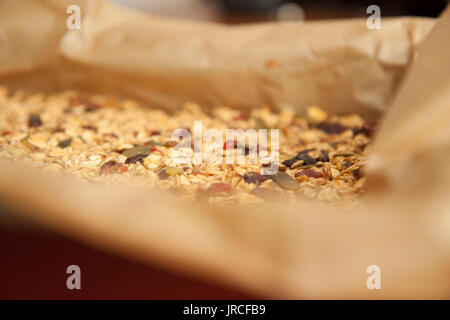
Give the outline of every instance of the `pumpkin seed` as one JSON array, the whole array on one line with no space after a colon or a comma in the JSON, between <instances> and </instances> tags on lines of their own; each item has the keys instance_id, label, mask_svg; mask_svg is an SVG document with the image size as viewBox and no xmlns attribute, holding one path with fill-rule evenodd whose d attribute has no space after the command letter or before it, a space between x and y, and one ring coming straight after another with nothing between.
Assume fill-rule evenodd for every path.
<instances>
[{"instance_id":1,"label":"pumpkin seed","mask_svg":"<svg viewBox=\"0 0 450 320\"><path fill-rule=\"evenodd\" d=\"M166 173L170 176L182 175L184 172L185 171L181 168L175 167L167 167L165 171L166 171Z\"/></svg>"},{"instance_id":2,"label":"pumpkin seed","mask_svg":"<svg viewBox=\"0 0 450 320\"><path fill-rule=\"evenodd\" d=\"M137 155L148 155L150 152L151 148L150 148L143 146L137 145L139 146L133 146L135 147L124 150L121 154L127 158L127 159L133 157Z\"/></svg>"},{"instance_id":3,"label":"pumpkin seed","mask_svg":"<svg viewBox=\"0 0 450 320\"><path fill-rule=\"evenodd\" d=\"M131 157L128 157L125 162L127 164L133 164L137 162L143 163L143 159L149 156L147 155L149 154L138 154Z\"/></svg>"},{"instance_id":4,"label":"pumpkin seed","mask_svg":"<svg viewBox=\"0 0 450 320\"><path fill-rule=\"evenodd\" d=\"M69 139L62 140L58 145L58 147L63 148L63 149L69 147L72 141L72 138L67 138Z\"/></svg>"},{"instance_id":5,"label":"pumpkin seed","mask_svg":"<svg viewBox=\"0 0 450 320\"><path fill-rule=\"evenodd\" d=\"M277 173L272 176L273 181L274 181L283 188L293 190L297 189L299 185L298 185L297 181L288 174L284 172L280 171L277 172Z\"/></svg>"}]
</instances>

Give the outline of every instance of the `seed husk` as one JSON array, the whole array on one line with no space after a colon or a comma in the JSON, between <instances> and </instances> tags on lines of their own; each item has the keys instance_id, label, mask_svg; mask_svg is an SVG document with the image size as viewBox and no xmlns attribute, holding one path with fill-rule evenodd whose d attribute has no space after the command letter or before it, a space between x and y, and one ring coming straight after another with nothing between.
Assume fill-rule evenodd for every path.
<instances>
[{"instance_id":1,"label":"seed husk","mask_svg":"<svg viewBox=\"0 0 450 320\"><path fill-rule=\"evenodd\" d=\"M288 174L284 172L280 171L277 172L277 173L272 176L273 181L274 181L283 188L293 190L297 189L299 185L298 185L297 181Z\"/></svg>"},{"instance_id":2,"label":"seed husk","mask_svg":"<svg viewBox=\"0 0 450 320\"><path fill-rule=\"evenodd\" d=\"M63 149L69 147L72 141L72 138L67 138L69 139L65 139L60 142L59 141L58 147L63 148Z\"/></svg>"},{"instance_id":3,"label":"seed husk","mask_svg":"<svg viewBox=\"0 0 450 320\"><path fill-rule=\"evenodd\" d=\"M38 151L39 149L38 147L32 144L28 141L28 137L24 137L26 138L21 139L21 143L27 148L32 151Z\"/></svg>"},{"instance_id":4,"label":"seed husk","mask_svg":"<svg viewBox=\"0 0 450 320\"><path fill-rule=\"evenodd\" d=\"M131 148L125 150L120 153L128 159L137 155L148 155L150 152L151 148L150 148L143 146L138 145Z\"/></svg>"}]
</instances>

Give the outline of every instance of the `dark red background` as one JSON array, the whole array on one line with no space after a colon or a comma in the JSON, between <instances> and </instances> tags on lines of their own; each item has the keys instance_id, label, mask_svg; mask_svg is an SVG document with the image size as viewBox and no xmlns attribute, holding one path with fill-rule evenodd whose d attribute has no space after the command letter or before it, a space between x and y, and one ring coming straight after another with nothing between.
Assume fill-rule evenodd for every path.
<instances>
[{"instance_id":1,"label":"dark red background","mask_svg":"<svg viewBox=\"0 0 450 320\"><path fill-rule=\"evenodd\" d=\"M0 299L256 299L249 294L169 273L154 267L149 267L117 256L92 249L82 244L53 233L44 232L26 228L11 228L0 225ZM80 266L81 270L81 290L68 290L66 286L66 267L73 264Z\"/></svg>"}]
</instances>

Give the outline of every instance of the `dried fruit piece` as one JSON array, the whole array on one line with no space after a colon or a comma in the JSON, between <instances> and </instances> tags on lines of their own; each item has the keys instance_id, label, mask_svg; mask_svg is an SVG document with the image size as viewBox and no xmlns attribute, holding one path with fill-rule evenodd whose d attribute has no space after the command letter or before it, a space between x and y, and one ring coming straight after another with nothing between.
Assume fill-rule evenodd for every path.
<instances>
[{"instance_id":1,"label":"dried fruit piece","mask_svg":"<svg viewBox=\"0 0 450 320\"><path fill-rule=\"evenodd\" d=\"M359 179L363 177L364 176L363 172L359 169L356 169L352 171L352 174L356 177L354 178Z\"/></svg>"},{"instance_id":2,"label":"dried fruit piece","mask_svg":"<svg viewBox=\"0 0 450 320\"><path fill-rule=\"evenodd\" d=\"M97 132L97 127L90 125L83 125L82 128L86 130L91 130L89 131Z\"/></svg>"},{"instance_id":3,"label":"dried fruit piece","mask_svg":"<svg viewBox=\"0 0 450 320\"><path fill-rule=\"evenodd\" d=\"M168 175L171 176L182 175L184 172L185 171L181 168L175 167L167 167L165 170Z\"/></svg>"},{"instance_id":4,"label":"dried fruit piece","mask_svg":"<svg viewBox=\"0 0 450 320\"><path fill-rule=\"evenodd\" d=\"M263 175L259 173L255 172L250 172L248 173L243 175L243 178L245 182L250 184L252 183L257 185L257 186L261 184L263 182L271 178L269 175Z\"/></svg>"},{"instance_id":5,"label":"dried fruit piece","mask_svg":"<svg viewBox=\"0 0 450 320\"><path fill-rule=\"evenodd\" d=\"M42 125L42 121L40 117L40 115L36 114L32 114L29 116L28 123L28 127L33 128L34 128L38 127Z\"/></svg>"},{"instance_id":6,"label":"dried fruit piece","mask_svg":"<svg viewBox=\"0 0 450 320\"><path fill-rule=\"evenodd\" d=\"M298 185L297 181L288 174L284 172L280 171L277 172L277 173L272 176L273 181L274 181L283 188L293 190L297 189L299 185Z\"/></svg>"},{"instance_id":7,"label":"dried fruit piece","mask_svg":"<svg viewBox=\"0 0 450 320\"><path fill-rule=\"evenodd\" d=\"M151 148L143 146L139 146L139 145L122 151L121 154L127 158L127 159L133 157L137 155L148 155L150 152Z\"/></svg>"},{"instance_id":8,"label":"dried fruit piece","mask_svg":"<svg viewBox=\"0 0 450 320\"><path fill-rule=\"evenodd\" d=\"M117 173L122 173L127 171L129 169L128 168L121 164L116 162L117 161L108 161L108 162L101 166L101 173L105 175L107 175Z\"/></svg>"},{"instance_id":9,"label":"dried fruit piece","mask_svg":"<svg viewBox=\"0 0 450 320\"><path fill-rule=\"evenodd\" d=\"M322 122L318 124L316 128L328 134L339 134L348 129L349 128L347 128L343 126L339 123Z\"/></svg>"},{"instance_id":10,"label":"dried fruit piece","mask_svg":"<svg viewBox=\"0 0 450 320\"><path fill-rule=\"evenodd\" d=\"M63 148L63 149L69 147L72 141L72 138L67 138L69 139L65 139L60 142L59 141L58 147Z\"/></svg>"},{"instance_id":11,"label":"dried fruit piece","mask_svg":"<svg viewBox=\"0 0 450 320\"><path fill-rule=\"evenodd\" d=\"M159 131L155 130L151 130L149 133L150 136L160 135L162 133Z\"/></svg>"},{"instance_id":12,"label":"dried fruit piece","mask_svg":"<svg viewBox=\"0 0 450 320\"><path fill-rule=\"evenodd\" d=\"M305 176L313 178L323 178L324 176L323 174L314 170L310 169L306 169L299 172L295 173L295 177Z\"/></svg>"},{"instance_id":13,"label":"dried fruit piece","mask_svg":"<svg viewBox=\"0 0 450 320\"><path fill-rule=\"evenodd\" d=\"M230 185L226 183L215 183L211 185L210 186L206 191L209 195L218 195L222 193L224 193L231 194L233 190L231 185Z\"/></svg>"}]
</instances>

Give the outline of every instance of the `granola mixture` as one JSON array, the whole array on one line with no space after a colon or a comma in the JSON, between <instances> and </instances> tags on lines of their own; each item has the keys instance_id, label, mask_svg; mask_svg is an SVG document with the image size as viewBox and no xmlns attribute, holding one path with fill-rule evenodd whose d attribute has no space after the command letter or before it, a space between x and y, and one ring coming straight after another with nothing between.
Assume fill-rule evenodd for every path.
<instances>
[{"instance_id":1,"label":"granola mixture","mask_svg":"<svg viewBox=\"0 0 450 320\"><path fill-rule=\"evenodd\" d=\"M86 181L100 181L117 184L126 183L147 185L160 188L174 190L183 197L193 201L203 199L214 204L255 204L276 201L301 201L310 198L333 203L353 203L364 193L366 182L363 172L363 166L370 148L370 138L375 128L373 123L366 122L357 115L336 116L328 114L318 107L311 106L302 114L297 114L292 110L288 109L275 113L266 108L254 109L247 113L224 107L204 111L194 103L186 103L178 113L171 115L161 110L146 108L135 102L97 95L89 96L73 91L69 91L48 95L39 94L29 95L21 91L13 93L0 86L0 157L20 161L43 170L74 176ZM224 131L228 128L278 128L280 137L280 160L278 173L271 176L261 174L261 167L268 163L244 164L222 164L178 165L172 161L176 142L171 140L172 131L182 127L192 131L194 120L202 120L203 129L216 128ZM226 141L223 148L235 148L235 141Z\"/></svg>"}]
</instances>

